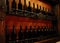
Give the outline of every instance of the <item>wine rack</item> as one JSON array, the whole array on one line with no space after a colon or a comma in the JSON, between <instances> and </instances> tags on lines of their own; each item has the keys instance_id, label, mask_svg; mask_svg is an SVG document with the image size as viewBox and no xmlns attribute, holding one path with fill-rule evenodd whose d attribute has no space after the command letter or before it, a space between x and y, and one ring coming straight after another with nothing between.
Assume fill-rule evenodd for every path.
<instances>
[{"instance_id":1,"label":"wine rack","mask_svg":"<svg viewBox=\"0 0 60 43\"><path fill-rule=\"evenodd\" d=\"M13 32L9 32L9 30L8 25L5 26L6 34L6 43L32 43L38 41L39 41L50 38L58 36L57 35L57 33L55 33L56 31L54 33L54 29L52 28L48 29L48 27L40 27L39 25L37 30L36 31L36 26L34 26L34 27L33 29L31 25L30 27L30 30L28 32L28 27L26 25L25 30L26 31L23 31L22 26L21 24L20 27L18 34L17 31L16 33L15 26L13 24L12 29L11 31ZM17 39L17 37L18 37L18 38Z\"/></svg>"},{"instance_id":2,"label":"wine rack","mask_svg":"<svg viewBox=\"0 0 60 43\"><path fill-rule=\"evenodd\" d=\"M9 9L9 1L8 0L6 0L6 6L7 6L6 16L15 16L16 18L18 18L18 21L21 22L21 20L19 19L19 17L29 18L28 19L24 19L24 20L27 20L25 22L27 21L27 22L30 22L30 21L28 21L28 19L30 20L33 21L31 22L32 23L32 25L29 26L29 30L28 30L28 25L23 24L23 25L20 25L19 30L18 32L16 31L16 27L13 22L13 24L11 32L9 32L9 28L8 25L6 24L6 26L5 26L5 31L6 31L6 43L33 43L33 42L41 41L41 40L44 40L49 38L55 37L59 34L57 34L57 29L54 28L57 24L55 24L55 23L58 23L56 22L57 20L55 19L56 17L54 18L54 15L53 15L54 13L50 10L48 8L44 8L44 7L40 6L40 8L38 8L39 5L37 4L36 6L37 6L37 8L35 8L35 3L33 3L33 7L31 7L31 2L30 1L28 2L28 6L26 5L26 0L24 0L24 5L22 4L21 0L19 0L19 3L18 3L18 9L16 8L17 7L16 1L14 0L13 0L11 5L12 6L11 9ZM39 22L40 23L40 21L38 22L38 23L36 23L37 20L45 20L45 22L42 21L41 23L46 24L42 26L40 26ZM48 27L48 25L46 25L47 22L46 21L48 21L49 23L48 24L51 25L49 24L50 22L49 21L51 21L52 23L51 22L52 26ZM23 30L22 26L23 27L23 25L25 25L25 28L24 28L25 30ZM35 22L36 23L35 26L33 26L33 24ZM39 24L38 26L36 24ZM13 19L10 21L11 22ZM14 18L14 17L11 17ZM37 29L36 26L37 26ZM33 20L33 19L35 19ZM9 21L7 20L9 22ZM34 20L36 20L34 21ZM10 18L9 18L10 19ZM53 19L52 18L53 18ZM32 19L32 20L31 19ZM19 20L20 20L20 21ZM23 21L23 20L22 20ZM13 21L14 22L14 21ZM55 22L55 23L54 22ZM22 24L22 23L21 23ZM34 28L33 28L34 27Z\"/></svg>"},{"instance_id":3,"label":"wine rack","mask_svg":"<svg viewBox=\"0 0 60 43\"><path fill-rule=\"evenodd\" d=\"M16 0L13 0L11 9L13 10L9 11L9 4L8 5L6 4L7 6L7 11L5 11L10 15L20 16L27 17L35 19L43 19L48 20L52 20L53 16L51 15L53 15L51 11L47 11L49 12L45 11L49 9L45 9L44 6L42 11L41 8L42 8L41 5L39 10L38 8L38 3L37 6L36 4L37 8L35 8L35 3L33 3L33 8L32 8L30 3L32 3L30 1L28 2L29 4L28 8L26 5L26 0L24 0L24 6L22 5L21 0L19 0L18 6L18 10L16 10L16 5L17 5L15 1ZM7 2L5 3L10 3L8 1L8 0L7 1ZM9 12L10 13L8 13L8 12Z\"/></svg>"}]
</instances>

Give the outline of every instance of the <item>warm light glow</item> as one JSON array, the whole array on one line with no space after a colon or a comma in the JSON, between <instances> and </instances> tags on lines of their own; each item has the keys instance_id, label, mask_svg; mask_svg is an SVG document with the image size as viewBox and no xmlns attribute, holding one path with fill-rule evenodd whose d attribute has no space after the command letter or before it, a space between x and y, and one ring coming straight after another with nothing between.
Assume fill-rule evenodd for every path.
<instances>
[{"instance_id":1,"label":"warm light glow","mask_svg":"<svg viewBox=\"0 0 60 43\"><path fill-rule=\"evenodd\" d=\"M31 3L31 7L33 7L33 3L35 3L35 8L37 8L37 3L39 8L41 5L42 9L43 7L51 10L51 5L40 1L36 0L26 0L26 3L28 7L28 2L30 1ZM17 5L17 10L18 8L18 6L19 0L15 0ZM10 10L11 8L11 6L12 0L9 0L10 5L9 3L10 6ZM24 5L24 0L21 0L22 5Z\"/></svg>"},{"instance_id":2,"label":"warm light glow","mask_svg":"<svg viewBox=\"0 0 60 43\"><path fill-rule=\"evenodd\" d=\"M35 3L35 8L37 8L36 4L37 5L38 3L39 8L41 6L47 8L47 9L51 9L51 5L48 4L37 0L32 0L26 0L26 3L28 7L28 2L30 1L31 3L31 7L33 7L33 3ZM21 1L24 6L24 0L21 0Z\"/></svg>"},{"instance_id":3,"label":"warm light glow","mask_svg":"<svg viewBox=\"0 0 60 43\"><path fill-rule=\"evenodd\" d=\"M29 1L31 0L27 0Z\"/></svg>"}]
</instances>

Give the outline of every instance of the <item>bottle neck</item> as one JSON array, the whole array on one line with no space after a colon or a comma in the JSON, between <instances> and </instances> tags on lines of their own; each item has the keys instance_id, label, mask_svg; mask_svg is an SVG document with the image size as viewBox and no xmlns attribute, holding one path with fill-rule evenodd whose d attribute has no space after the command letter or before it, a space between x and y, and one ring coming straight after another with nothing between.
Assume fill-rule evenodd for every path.
<instances>
[{"instance_id":1,"label":"bottle neck","mask_svg":"<svg viewBox=\"0 0 60 43\"><path fill-rule=\"evenodd\" d=\"M24 0L24 5L26 5L26 0Z\"/></svg>"},{"instance_id":2,"label":"bottle neck","mask_svg":"<svg viewBox=\"0 0 60 43\"><path fill-rule=\"evenodd\" d=\"M40 7L40 12L41 10L41 5Z\"/></svg>"},{"instance_id":3,"label":"bottle neck","mask_svg":"<svg viewBox=\"0 0 60 43\"><path fill-rule=\"evenodd\" d=\"M35 4L33 2L33 12L35 12Z\"/></svg>"},{"instance_id":4,"label":"bottle neck","mask_svg":"<svg viewBox=\"0 0 60 43\"><path fill-rule=\"evenodd\" d=\"M9 2L10 1L6 0L6 5L10 4L9 3Z\"/></svg>"},{"instance_id":5,"label":"bottle neck","mask_svg":"<svg viewBox=\"0 0 60 43\"><path fill-rule=\"evenodd\" d=\"M24 0L24 10L26 10L26 0Z\"/></svg>"},{"instance_id":6,"label":"bottle neck","mask_svg":"<svg viewBox=\"0 0 60 43\"><path fill-rule=\"evenodd\" d=\"M35 4L33 2L33 8L35 8Z\"/></svg>"},{"instance_id":7,"label":"bottle neck","mask_svg":"<svg viewBox=\"0 0 60 43\"><path fill-rule=\"evenodd\" d=\"M32 7L30 5L31 5L29 0L29 5L28 7Z\"/></svg>"},{"instance_id":8,"label":"bottle neck","mask_svg":"<svg viewBox=\"0 0 60 43\"><path fill-rule=\"evenodd\" d=\"M12 1L15 2L15 0Z\"/></svg>"},{"instance_id":9,"label":"bottle neck","mask_svg":"<svg viewBox=\"0 0 60 43\"><path fill-rule=\"evenodd\" d=\"M19 0L19 4L21 4L21 0Z\"/></svg>"},{"instance_id":10,"label":"bottle neck","mask_svg":"<svg viewBox=\"0 0 60 43\"><path fill-rule=\"evenodd\" d=\"M37 11L38 9L38 4L37 6Z\"/></svg>"}]
</instances>

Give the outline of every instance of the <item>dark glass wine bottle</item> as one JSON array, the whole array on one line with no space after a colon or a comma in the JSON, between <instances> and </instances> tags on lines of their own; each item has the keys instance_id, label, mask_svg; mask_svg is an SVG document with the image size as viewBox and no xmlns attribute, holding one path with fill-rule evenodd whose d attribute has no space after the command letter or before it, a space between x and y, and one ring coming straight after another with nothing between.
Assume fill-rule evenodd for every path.
<instances>
[{"instance_id":1,"label":"dark glass wine bottle","mask_svg":"<svg viewBox=\"0 0 60 43\"><path fill-rule=\"evenodd\" d=\"M39 13L38 3L37 6L36 13Z\"/></svg>"},{"instance_id":2,"label":"dark glass wine bottle","mask_svg":"<svg viewBox=\"0 0 60 43\"><path fill-rule=\"evenodd\" d=\"M47 13L47 8L45 8L45 15L49 15Z\"/></svg>"},{"instance_id":3,"label":"dark glass wine bottle","mask_svg":"<svg viewBox=\"0 0 60 43\"><path fill-rule=\"evenodd\" d=\"M43 32L44 27L42 25L41 31L41 35L44 36L44 30Z\"/></svg>"},{"instance_id":4,"label":"dark glass wine bottle","mask_svg":"<svg viewBox=\"0 0 60 43\"><path fill-rule=\"evenodd\" d=\"M32 34L33 36L32 31L32 26L30 26L30 28L29 35L30 33L29 38L32 38Z\"/></svg>"},{"instance_id":5,"label":"dark glass wine bottle","mask_svg":"<svg viewBox=\"0 0 60 43\"><path fill-rule=\"evenodd\" d=\"M6 43L9 43L9 34L7 24L5 27L5 33L6 39Z\"/></svg>"},{"instance_id":6,"label":"dark glass wine bottle","mask_svg":"<svg viewBox=\"0 0 60 43\"><path fill-rule=\"evenodd\" d=\"M38 29L37 32L38 30L37 34L39 38L41 34L40 35L41 31L40 33L40 26L38 26Z\"/></svg>"},{"instance_id":7,"label":"dark glass wine bottle","mask_svg":"<svg viewBox=\"0 0 60 43\"><path fill-rule=\"evenodd\" d=\"M29 2L29 6L27 7L27 11L31 12L32 8L31 7L30 0Z\"/></svg>"},{"instance_id":8,"label":"dark glass wine bottle","mask_svg":"<svg viewBox=\"0 0 60 43\"><path fill-rule=\"evenodd\" d=\"M7 13L9 13L9 1L7 0L6 1Z\"/></svg>"},{"instance_id":9,"label":"dark glass wine bottle","mask_svg":"<svg viewBox=\"0 0 60 43\"><path fill-rule=\"evenodd\" d=\"M43 10L42 8L41 12L44 16L45 15L44 8L43 6Z\"/></svg>"},{"instance_id":10,"label":"dark glass wine bottle","mask_svg":"<svg viewBox=\"0 0 60 43\"><path fill-rule=\"evenodd\" d=\"M48 10L48 16L50 16L51 15L49 9Z\"/></svg>"},{"instance_id":11,"label":"dark glass wine bottle","mask_svg":"<svg viewBox=\"0 0 60 43\"><path fill-rule=\"evenodd\" d=\"M44 26L43 30L44 28L44 35L46 36L47 35L46 26Z\"/></svg>"},{"instance_id":12,"label":"dark glass wine bottle","mask_svg":"<svg viewBox=\"0 0 60 43\"><path fill-rule=\"evenodd\" d=\"M42 14L43 14L42 11L43 11L41 6L40 5L39 13Z\"/></svg>"},{"instance_id":13,"label":"dark glass wine bottle","mask_svg":"<svg viewBox=\"0 0 60 43\"><path fill-rule=\"evenodd\" d=\"M16 43L16 35L15 26L13 25L12 33L11 34L11 38L13 42L14 43Z\"/></svg>"},{"instance_id":14,"label":"dark glass wine bottle","mask_svg":"<svg viewBox=\"0 0 60 43\"><path fill-rule=\"evenodd\" d=\"M37 33L36 26L34 26L34 38L37 38Z\"/></svg>"},{"instance_id":15,"label":"dark glass wine bottle","mask_svg":"<svg viewBox=\"0 0 60 43\"><path fill-rule=\"evenodd\" d=\"M26 0L24 0L24 8L23 8L25 11L27 6L26 5Z\"/></svg>"},{"instance_id":16,"label":"dark glass wine bottle","mask_svg":"<svg viewBox=\"0 0 60 43\"><path fill-rule=\"evenodd\" d=\"M29 38L28 34L29 36L28 31L28 27L26 25L25 30L25 39L28 39Z\"/></svg>"},{"instance_id":17,"label":"dark glass wine bottle","mask_svg":"<svg viewBox=\"0 0 60 43\"><path fill-rule=\"evenodd\" d=\"M36 26L34 26L32 34L33 34L33 37L31 38L38 38L37 35L37 31ZM38 41L35 39L33 39L33 42Z\"/></svg>"},{"instance_id":18,"label":"dark glass wine bottle","mask_svg":"<svg viewBox=\"0 0 60 43\"><path fill-rule=\"evenodd\" d=\"M15 0L13 0L12 5L12 10L15 11L16 9L16 4Z\"/></svg>"},{"instance_id":19,"label":"dark glass wine bottle","mask_svg":"<svg viewBox=\"0 0 60 43\"><path fill-rule=\"evenodd\" d=\"M41 13L41 5L39 10L40 10Z\"/></svg>"},{"instance_id":20,"label":"dark glass wine bottle","mask_svg":"<svg viewBox=\"0 0 60 43\"><path fill-rule=\"evenodd\" d=\"M23 33L22 26L20 24L19 36L19 40L22 40L23 38Z\"/></svg>"},{"instance_id":21,"label":"dark glass wine bottle","mask_svg":"<svg viewBox=\"0 0 60 43\"><path fill-rule=\"evenodd\" d=\"M46 26L47 31L46 29L47 33L46 31L48 37L49 35L50 37L50 30L48 26Z\"/></svg>"},{"instance_id":22,"label":"dark glass wine bottle","mask_svg":"<svg viewBox=\"0 0 60 43\"><path fill-rule=\"evenodd\" d=\"M35 14L35 4L33 2L33 11Z\"/></svg>"},{"instance_id":23,"label":"dark glass wine bottle","mask_svg":"<svg viewBox=\"0 0 60 43\"><path fill-rule=\"evenodd\" d=\"M47 26L45 28L45 32L46 36L49 36L49 30Z\"/></svg>"},{"instance_id":24,"label":"dark glass wine bottle","mask_svg":"<svg viewBox=\"0 0 60 43\"><path fill-rule=\"evenodd\" d=\"M19 11L23 9L22 8L21 0L19 0L18 9Z\"/></svg>"},{"instance_id":25,"label":"dark glass wine bottle","mask_svg":"<svg viewBox=\"0 0 60 43\"><path fill-rule=\"evenodd\" d=\"M49 31L48 32L49 38L52 38L53 36L53 31L52 30L53 28L48 27Z\"/></svg>"}]
</instances>

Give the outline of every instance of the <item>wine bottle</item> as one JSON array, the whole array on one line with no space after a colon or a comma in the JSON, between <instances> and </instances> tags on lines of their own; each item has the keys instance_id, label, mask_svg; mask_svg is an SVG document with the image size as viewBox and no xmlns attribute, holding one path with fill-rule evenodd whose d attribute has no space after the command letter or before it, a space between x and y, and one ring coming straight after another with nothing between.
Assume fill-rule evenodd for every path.
<instances>
[{"instance_id":1,"label":"wine bottle","mask_svg":"<svg viewBox=\"0 0 60 43\"><path fill-rule=\"evenodd\" d=\"M15 11L16 9L16 4L15 0L13 0L12 5L12 10Z\"/></svg>"},{"instance_id":2,"label":"wine bottle","mask_svg":"<svg viewBox=\"0 0 60 43\"><path fill-rule=\"evenodd\" d=\"M16 35L15 26L13 24L13 27L11 35L11 40L14 42L12 43L16 43Z\"/></svg>"},{"instance_id":3,"label":"wine bottle","mask_svg":"<svg viewBox=\"0 0 60 43\"><path fill-rule=\"evenodd\" d=\"M9 34L7 24L5 27L5 33L6 39L6 43L9 43Z\"/></svg>"},{"instance_id":4,"label":"wine bottle","mask_svg":"<svg viewBox=\"0 0 60 43\"><path fill-rule=\"evenodd\" d=\"M43 15L44 8L45 7L42 7L41 12Z\"/></svg>"},{"instance_id":5,"label":"wine bottle","mask_svg":"<svg viewBox=\"0 0 60 43\"><path fill-rule=\"evenodd\" d=\"M22 8L21 0L19 0L18 9L19 11L23 9Z\"/></svg>"},{"instance_id":6,"label":"wine bottle","mask_svg":"<svg viewBox=\"0 0 60 43\"><path fill-rule=\"evenodd\" d=\"M29 36L28 32L28 28L29 27L25 26L25 39L28 39L29 38L28 34Z\"/></svg>"},{"instance_id":7,"label":"wine bottle","mask_svg":"<svg viewBox=\"0 0 60 43\"><path fill-rule=\"evenodd\" d=\"M47 35L46 26L44 26L43 30L44 28L44 35L46 36Z\"/></svg>"},{"instance_id":8,"label":"wine bottle","mask_svg":"<svg viewBox=\"0 0 60 43\"><path fill-rule=\"evenodd\" d=\"M45 32L47 37L49 34L49 30L47 26L46 25L46 30L45 28L46 31Z\"/></svg>"},{"instance_id":9,"label":"wine bottle","mask_svg":"<svg viewBox=\"0 0 60 43\"><path fill-rule=\"evenodd\" d=\"M45 8L43 6L43 11L41 12L45 15L46 15L45 12Z\"/></svg>"},{"instance_id":10,"label":"wine bottle","mask_svg":"<svg viewBox=\"0 0 60 43\"><path fill-rule=\"evenodd\" d=\"M34 26L33 31L33 37L31 38L38 38L36 26ZM37 41L36 42L39 40L33 39L33 42Z\"/></svg>"},{"instance_id":11,"label":"wine bottle","mask_svg":"<svg viewBox=\"0 0 60 43\"><path fill-rule=\"evenodd\" d=\"M51 30L48 26L46 27L48 32L47 35L48 36L49 35L50 37L50 32Z\"/></svg>"},{"instance_id":12,"label":"wine bottle","mask_svg":"<svg viewBox=\"0 0 60 43\"><path fill-rule=\"evenodd\" d=\"M29 38L32 38L32 34L33 36L32 31L32 26L30 26L30 28L29 35L30 33Z\"/></svg>"},{"instance_id":13,"label":"wine bottle","mask_svg":"<svg viewBox=\"0 0 60 43\"><path fill-rule=\"evenodd\" d=\"M20 24L19 36L19 40L22 40L23 39L23 35L22 26Z\"/></svg>"},{"instance_id":14,"label":"wine bottle","mask_svg":"<svg viewBox=\"0 0 60 43\"><path fill-rule=\"evenodd\" d=\"M44 14L44 7L42 7L43 9L41 11L42 14Z\"/></svg>"},{"instance_id":15,"label":"wine bottle","mask_svg":"<svg viewBox=\"0 0 60 43\"><path fill-rule=\"evenodd\" d=\"M29 43L28 38L29 40L29 33L28 28L29 27L25 26L25 30L24 35L25 39L27 39L27 40L23 42L28 43Z\"/></svg>"},{"instance_id":16,"label":"wine bottle","mask_svg":"<svg viewBox=\"0 0 60 43\"><path fill-rule=\"evenodd\" d=\"M47 13L47 8L45 8L45 13Z\"/></svg>"},{"instance_id":17,"label":"wine bottle","mask_svg":"<svg viewBox=\"0 0 60 43\"><path fill-rule=\"evenodd\" d=\"M50 16L51 15L49 11L49 8L48 10L48 16Z\"/></svg>"},{"instance_id":18,"label":"wine bottle","mask_svg":"<svg viewBox=\"0 0 60 43\"><path fill-rule=\"evenodd\" d=\"M41 34L40 33L40 26L38 26L38 34L37 32L38 36L39 38Z\"/></svg>"},{"instance_id":19,"label":"wine bottle","mask_svg":"<svg viewBox=\"0 0 60 43\"><path fill-rule=\"evenodd\" d=\"M42 11L42 7L40 5L39 13L42 14L43 14Z\"/></svg>"},{"instance_id":20,"label":"wine bottle","mask_svg":"<svg viewBox=\"0 0 60 43\"><path fill-rule=\"evenodd\" d=\"M36 13L39 13L38 3L37 6Z\"/></svg>"},{"instance_id":21,"label":"wine bottle","mask_svg":"<svg viewBox=\"0 0 60 43\"><path fill-rule=\"evenodd\" d=\"M27 11L31 12L32 8L31 7L30 0L29 2L29 6L27 7Z\"/></svg>"},{"instance_id":22,"label":"wine bottle","mask_svg":"<svg viewBox=\"0 0 60 43\"><path fill-rule=\"evenodd\" d=\"M35 4L33 2L33 11L35 14Z\"/></svg>"},{"instance_id":23,"label":"wine bottle","mask_svg":"<svg viewBox=\"0 0 60 43\"><path fill-rule=\"evenodd\" d=\"M7 0L6 1L7 13L9 13L9 1Z\"/></svg>"},{"instance_id":24,"label":"wine bottle","mask_svg":"<svg viewBox=\"0 0 60 43\"><path fill-rule=\"evenodd\" d=\"M51 38L52 33L51 35L51 29L49 27L45 27L47 28L47 33L46 31L48 38Z\"/></svg>"},{"instance_id":25,"label":"wine bottle","mask_svg":"<svg viewBox=\"0 0 60 43\"><path fill-rule=\"evenodd\" d=\"M41 31L41 35L44 36L44 29L43 31L44 27L42 25Z\"/></svg>"},{"instance_id":26,"label":"wine bottle","mask_svg":"<svg viewBox=\"0 0 60 43\"><path fill-rule=\"evenodd\" d=\"M27 6L26 5L26 0L24 0L24 9L25 11Z\"/></svg>"},{"instance_id":27,"label":"wine bottle","mask_svg":"<svg viewBox=\"0 0 60 43\"><path fill-rule=\"evenodd\" d=\"M36 26L34 26L33 33L33 38L36 38L37 36Z\"/></svg>"},{"instance_id":28,"label":"wine bottle","mask_svg":"<svg viewBox=\"0 0 60 43\"><path fill-rule=\"evenodd\" d=\"M45 27L43 25L42 30L42 35L45 36L44 29Z\"/></svg>"},{"instance_id":29,"label":"wine bottle","mask_svg":"<svg viewBox=\"0 0 60 43\"><path fill-rule=\"evenodd\" d=\"M40 7L40 12L41 10L41 5Z\"/></svg>"}]
</instances>

